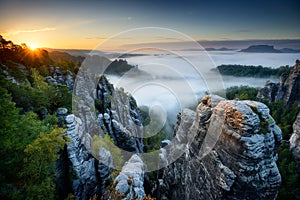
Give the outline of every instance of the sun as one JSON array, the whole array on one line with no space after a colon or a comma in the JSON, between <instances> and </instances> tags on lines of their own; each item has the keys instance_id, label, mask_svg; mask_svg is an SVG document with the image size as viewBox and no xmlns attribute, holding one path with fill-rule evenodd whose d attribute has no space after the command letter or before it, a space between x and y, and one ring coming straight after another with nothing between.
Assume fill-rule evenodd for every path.
<instances>
[{"instance_id":1,"label":"sun","mask_svg":"<svg viewBox=\"0 0 300 200\"><path fill-rule=\"evenodd\" d=\"M27 45L31 50L35 50L39 48L36 44L35 44L29 43L31 44L27 44Z\"/></svg>"}]
</instances>

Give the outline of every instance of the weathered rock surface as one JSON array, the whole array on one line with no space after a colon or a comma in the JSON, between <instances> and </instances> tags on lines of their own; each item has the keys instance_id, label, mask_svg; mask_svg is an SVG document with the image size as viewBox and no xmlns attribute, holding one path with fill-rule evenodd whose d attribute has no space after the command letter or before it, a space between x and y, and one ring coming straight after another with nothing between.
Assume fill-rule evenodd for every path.
<instances>
[{"instance_id":1,"label":"weathered rock surface","mask_svg":"<svg viewBox=\"0 0 300 200\"><path fill-rule=\"evenodd\" d=\"M118 193L122 195L124 200L138 199L142 199L145 195L143 183L144 183L144 165L142 159L136 154L134 154L122 168L121 172L120 173L116 178L114 181L116 185L115 189Z\"/></svg>"},{"instance_id":2,"label":"weathered rock surface","mask_svg":"<svg viewBox=\"0 0 300 200\"><path fill-rule=\"evenodd\" d=\"M87 148L90 149L92 142L92 138L95 134L100 135L109 134L116 145L124 150L129 152L128 159L135 153L142 152L143 148L142 140L143 136L143 128L141 119L135 100L121 89L114 89L113 87L103 75L100 79L96 75L92 73L93 69L79 71L74 88L75 101L73 101L73 108L80 119L82 119L85 125L84 130L85 134L81 135L81 139ZM98 65L99 62L109 62L105 60L95 61ZM89 62L94 62L93 60Z\"/></svg>"},{"instance_id":3,"label":"weathered rock surface","mask_svg":"<svg viewBox=\"0 0 300 200\"><path fill-rule=\"evenodd\" d=\"M300 102L300 61L298 60L297 59L296 63L291 71L288 75L285 74L281 76L280 81L279 83L273 83L269 81L266 83L265 87L260 90L257 95L258 100L266 100L269 102L273 102L277 100L281 101L281 100L285 102L285 104L289 104L295 102L299 104Z\"/></svg>"},{"instance_id":4,"label":"weathered rock surface","mask_svg":"<svg viewBox=\"0 0 300 200\"><path fill-rule=\"evenodd\" d=\"M117 146L126 151L131 152L143 152L143 145L142 141L143 133L143 128L141 119L136 103L135 99L127 94L121 89L114 89L112 85L108 82L106 78L101 77L98 84L97 83L96 101L100 102L96 108L99 110L98 120L102 129L111 136Z\"/></svg>"},{"instance_id":5,"label":"weathered rock surface","mask_svg":"<svg viewBox=\"0 0 300 200\"><path fill-rule=\"evenodd\" d=\"M72 172L72 188L76 199L88 199L95 195L100 195L105 192L105 188L110 180L111 179L110 174L113 169L112 159L110 153L106 149L102 148L99 151L99 160L95 159L92 155L86 148L83 144L80 139L80 134L83 130L83 125L81 120L73 115L66 116L66 121L68 130L66 134L71 140L67 145L68 158L70 159L71 163L71 167L70 171Z\"/></svg>"},{"instance_id":6,"label":"weathered rock surface","mask_svg":"<svg viewBox=\"0 0 300 200\"><path fill-rule=\"evenodd\" d=\"M117 146L129 152L123 154L124 159L129 158L136 153L142 152L143 146L142 140L143 130L141 119L134 99L123 91L118 89L114 89L105 77L101 77L99 81L95 75L85 71L79 72L74 87L74 96L73 109L74 115L68 115L66 119L68 131L67 136L71 137L71 142L67 144L67 148L72 170L76 174L73 179L73 189L76 199L88 199L95 195L99 197L105 193L105 189L112 180L110 175L114 168L113 158L110 151L101 146L98 150L93 148L93 137L96 136L102 137L107 134L109 134ZM133 188L136 195L140 195L140 192ZM136 160L132 158L132 162Z\"/></svg>"},{"instance_id":7,"label":"weathered rock surface","mask_svg":"<svg viewBox=\"0 0 300 200\"><path fill-rule=\"evenodd\" d=\"M293 125L293 132L292 137L291 135L289 142L290 140L290 149L292 152L294 156L296 163L297 163L298 171L300 171L300 113L298 113L297 117Z\"/></svg>"},{"instance_id":8,"label":"weathered rock surface","mask_svg":"<svg viewBox=\"0 0 300 200\"><path fill-rule=\"evenodd\" d=\"M45 82L52 84L57 84L66 85L69 91L73 92L74 80L74 76L70 71L66 71L64 72L60 70L60 67L52 66L50 66L49 69L51 76L49 76L45 77Z\"/></svg>"},{"instance_id":9,"label":"weathered rock surface","mask_svg":"<svg viewBox=\"0 0 300 200\"><path fill-rule=\"evenodd\" d=\"M196 113L193 115L190 110L184 110L180 117L174 134L174 138L178 144L184 143L185 141L191 141L191 134L194 138L191 143L188 142L187 145L174 145L180 148L184 148L185 152L180 158L161 171L159 179L158 194L158 199L276 199L278 188L281 182L281 178L276 164L277 156L277 149L281 142L281 131L269 114L269 108L262 103L251 101L227 101L216 96L205 96L197 108ZM172 149L160 157L166 157L171 155Z\"/></svg>"}]
</instances>

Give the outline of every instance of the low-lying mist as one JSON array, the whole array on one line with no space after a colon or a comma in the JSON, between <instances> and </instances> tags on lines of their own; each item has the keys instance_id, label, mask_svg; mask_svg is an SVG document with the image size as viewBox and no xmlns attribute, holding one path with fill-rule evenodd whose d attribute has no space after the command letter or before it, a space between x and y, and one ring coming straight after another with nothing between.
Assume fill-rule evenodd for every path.
<instances>
[{"instance_id":1,"label":"low-lying mist","mask_svg":"<svg viewBox=\"0 0 300 200\"><path fill-rule=\"evenodd\" d=\"M128 63L138 67L131 70L122 76L117 76L109 75L108 78L118 88L123 87L125 91L133 95L139 106L145 105L149 107L153 112L157 112L161 114L160 116L166 116L166 127L172 127L177 121L176 115L184 108L190 108L194 109L202 97L207 93L212 93L222 91L226 88L233 86L247 85L253 87L263 87L265 82L271 78L256 78L246 77L220 76L217 71L211 69L215 67L212 60L205 59L201 60L195 53L185 52L185 58L175 55L165 54L131 57L127 58ZM289 62L286 56L283 56L281 62ZM278 78L272 78L271 81L278 82ZM248 60L250 65L253 60L252 56ZM266 66L268 59L262 61ZM221 62L222 58L218 57L217 62ZM196 64L198 68L194 66Z\"/></svg>"}]
</instances>

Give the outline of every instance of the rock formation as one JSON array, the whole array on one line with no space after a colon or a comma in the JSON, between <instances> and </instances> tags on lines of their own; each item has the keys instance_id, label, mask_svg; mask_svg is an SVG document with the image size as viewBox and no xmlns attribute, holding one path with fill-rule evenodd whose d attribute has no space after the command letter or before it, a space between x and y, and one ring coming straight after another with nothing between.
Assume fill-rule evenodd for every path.
<instances>
[{"instance_id":1,"label":"rock formation","mask_svg":"<svg viewBox=\"0 0 300 200\"><path fill-rule=\"evenodd\" d=\"M143 146L142 140L143 128L140 115L134 99L122 90L116 89L109 83L105 77L101 77L97 83L93 79L82 76L78 78L74 87L75 99L83 98L80 101L76 102L73 110L76 114L69 115L65 118L68 130L66 134L71 140L67 145L68 158L71 162L70 172L73 172L72 181L73 192L76 199L88 199L94 196L102 196L105 192L108 185L112 183L111 173L115 168L114 158L109 150L101 146L98 150L93 149L93 137L96 136L102 137L107 134L111 137L115 145L124 150L122 153L124 159L131 158L123 168L125 170L123 174L133 177L132 196L139 197L144 194L143 185L143 171L137 165L142 165L142 161L137 164L138 158L134 154L142 152ZM132 170L130 176L128 167L136 166L136 171ZM137 177L133 174L138 174L140 182L136 182Z\"/></svg>"},{"instance_id":2,"label":"rock formation","mask_svg":"<svg viewBox=\"0 0 300 200\"><path fill-rule=\"evenodd\" d=\"M196 113L190 110L184 110L181 114L174 135L175 143L181 144L187 141L191 141L189 137L194 136L192 142L185 145L174 145L180 148L184 148L185 153L178 159L167 167L161 170L159 177L158 195L158 199L276 199L278 188L281 182L281 178L276 164L277 156L277 149L281 142L281 131L269 114L269 108L262 103L251 101L238 101L236 100L228 101L216 96L205 96L197 108ZM159 157L171 156L172 149Z\"/></svg>"},{"instance_id":3,"label":"rock formation","mask_svg":"<svg viewBox=\"0 0 300 200\"><path fill-rule=\"evenodd\" d=\"M69 91L73 92L74 79L74 75L69 71L62 72L60 69L60 67L50 66L49 69L51 76L49 76L45 77L45 81L48 83L53 84L57 84L66 85Z\"/></svg>"},{"instance_id":4,"label":"rock formation","mask_svg":"<svg viewBox=\"0 0 300 200\"><path fill-rule=\"evenodd\" d=\"M283 100L286 104L294 103L295 102L299 104L300 102L300 61L298 60L297 59L296 63L288 76L285 74L281 76L280 81L279 83L273 83L269 81L266 83L265 87L261 89L257 95L258 100L266 100L269 102L273 102L279 100L279 101Z\"/></svg>"},{"instance_id":5,"label":"rock formation","mask_svg":"<svg viewBox=\"0 0 300 200\"><path fill-rule=\"evenodd\" d=\"M293 132L292 137L291 135L289 142L290 140L290 149L292 152L294 156L296 163L297 163L298 171L300 171L300 113L298 113L297 117L293 125Z\"/></svg>"},{"instance_id":6,"label":"rock formation","mask_svg":"<svg viewBox=\"0 0 300 200\"><path fill-rule=\"evenodd\" d=\"M67 145L68 158L71 162L71 167L70 171L72 172L72 188L76 199L88 199L95 195L100 195L105 192L105 188L108 184L111 178L110 174L112 171L112 159L110 154L111 153L104 149L98 152L101 153L100 160L95 159L92 154L88 151L81 141L79 133L83 130L82 125L82 121L76 117L73 114L66 117L66 121L68 130L66 134L71 140Z\"/></svg>"},{"instance_id":7,"label":"rock formation","mask_svg":"<svg viewBox=\"0 0 300 200\"><path fill-rule=\"evenodd\" d=\"M120 173L116 178L114 181L116 185L115 189L116 189L117 192L123 196L123 199L142 199L145 195L143 182L144 184L144 165L142 159L136 154L134 154L123 167Z\"/></svg>"}]
</instances>

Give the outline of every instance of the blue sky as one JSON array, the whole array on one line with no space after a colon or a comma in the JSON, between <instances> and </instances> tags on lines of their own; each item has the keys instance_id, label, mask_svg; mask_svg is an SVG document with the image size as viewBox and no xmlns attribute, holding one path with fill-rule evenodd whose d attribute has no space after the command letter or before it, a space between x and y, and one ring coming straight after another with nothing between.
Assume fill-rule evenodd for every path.
<instances>
[{"instance_id":1,"label":"blue sky","mask_svg":"<svg viewBox=\"0 0 300 200\"><path fill-rule=\"evenodd\" d=\"M182 32L190 36L196 40L237 40L260 39L300 39L300 1L292 0L286 0L260 1L256 0L246 1L239 0L227 1L214 0L206 1L135 1L92 0L82 1L77 0L59 1L55 0L51 1L42 1L32 0L24 1L6 0L1 2L0 11L0 33L6 38L19 42L34 43L39 46L46 46L60 48L91 48L96 44L115 34L128 29L151 26L169 28Z\"/></svg>"}]
</instances>

